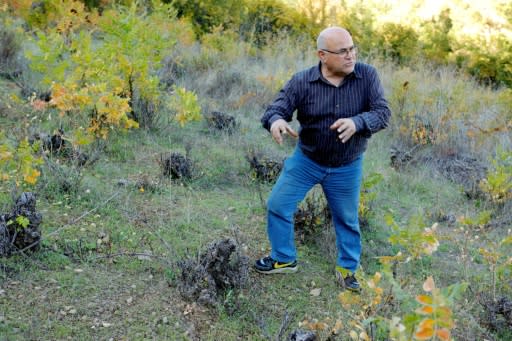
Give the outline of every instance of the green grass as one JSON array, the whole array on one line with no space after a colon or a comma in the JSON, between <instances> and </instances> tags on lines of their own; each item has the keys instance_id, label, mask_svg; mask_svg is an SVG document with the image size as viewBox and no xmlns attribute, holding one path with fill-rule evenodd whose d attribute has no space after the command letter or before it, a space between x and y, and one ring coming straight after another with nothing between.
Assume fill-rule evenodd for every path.
<instances>
[{"instance_id":1,"label":"green grass","mask_svg":"<svg viewBox=\"0 0 512 341\"><path fill-rule=\"evenodd\" d=\"M325 322L332 329L337 319L344 323L338 340L346 340L350 331L356 329L351 323L363 321L359 314L366 311L374 294L367 282L377 271L384 272L377 257L394 255L402 249L388 241L392 231L385 221L385 214L391 214L400 226L406 228L411 216L422 215L428 227L438 221L440 248L430 256L402 263L397 268L396 280L401 289L393 288L394 302L380 306L383 317L402 316L417 309L414 296L423 293L422 284L428 276L434 276L437 286L442 287L468 280L474 291L487 293L491 285L489 267L477 249L486 241L471 243L468 278L464 277L460 248L462 241L458 224L439 221L442 216L474 216L479 210L475 202L467 199L458 185L438 176L426 165L410 166L399 172L390 167L389 148L395 141L396 126L371 138L364 162L364 174L381 173L384 179L371 190L378 194L371 204L372 214L367 227L363 228L363 254L359 276L364 289L360 296L348 296L354 303L345 307L339 300L334 274L334 234L327 227L306 244L298 246L300 272L292 275L265 276L252 271L245 289L225 292L218 307L205 307L186 301L180 296L178 285L181 274L176 262L189 257L197 257L210 242L229 237L236 238L251 261L270 252L266 232L265 201L271 190L270 184L258 184L251 177L246 155L251 148L283 159L293 149L293 140L277 147L260 124L259 115L264 105L257 96L253 102L233 112L242 125L233 135L209 132L204 122L193 123L181 128L174 124L155 130L137 130L112 135L103 145L86 148L85 152L98 153L99 159L83 170L72 192L59 191L56 186L63 177L43 167L37 207L44 217L42 227L43 239L41 251L2 259L0 274L0 340L110 340L275 340L287 313L291 319L285 334L300 327L303 320ZM468 302L469 308L460 301L453 305L454 313L461 321L453 333L458 336L473 335L477 338L508 339L507 331L491 332L480 324L482 309L470 291L462 298ZM185 154L188 147L195 171L193 179L186 181L163 179L158 161L160 153L179 152ZM8 185L1 183L0 188L0 213L8 211L12 205ZM496 241L507 234L505 226L481 233ZM1 128L17 126L16 115L0 116ZM6 99L13 90L6 81L0 80L1 97ZM30 128L49 130L57 124L43 120ZM511 295L511 288L502 280L498 287L501 295ZM251 72L269 65L269 60L253 66ZM153 185L141 192L141 179ZM221 99L205 98L215 108ZM200 83L201 79L192 77L182 82ZM391 288L390 278L382 282L387 291ZM311 295L311 289L322 289L319 296ZM328 331L320 332L320 339L326 339ZM393 74L384 67L384 74ZM258 87L254 79L250 86Z\"/></svg>"},{"instance_id":2,"label":"green grass","mask_svg":"<svg viewBox=\"0 0 512 341\"><path fill-rule=\"evenodd\" d=\"M217 309L198 307L186 308L193 303L183 302L174 284L179 278L179 273L168 265L184 256L196 256L209 242L228 236L237 236L247 247L247 253L252 260L268 252L269 246L266 238L265 215L256 185L249 177L243 150L230 146L234 137L202 136L196 140L193 153L197 167L203 175L185 184L161 180L157 192L141 191L133 183L141 173L159 179L159 170L154 156L163 150L183 148L170 138L154 136L140 131L113 140L100 160L84 172L82 184L76 195L58 195L46 201L43 197L37 205L44 214L43 233L43 250L26 258L18 256L4 260L8 266L16 265L14 272L1 278L5 292L1 297L4 320L0 325L5 339L20 340L40 335L50 339L149 339L184 340L199 337L206 340L264 339L276 336L286 312L292 316L291 328L296 328L301 320L326 319L349 321L358 310L358 305L346 312L336 298L339 292L334 282L333 257L320 242L299 246L300 272L289 276L264 276L251 272L248 288L230 298L231 302ZM385 136L375 138L365 160L365 173L381 172L385 179L376 188L375 214L367 231L363 231L365 254L363 258L361 279L380 269L375 257L397 252L386 242L389 231L383 221L383 214L392 210L403 221L414 212L431 212L447 207L457 210L455 203L464 201L462 195L442 181L429 178L420 171L398 174L389 168L385 154ZM405 265L401 278L410 278L417 293L423 278L430 274L443 275L433 258ZM143 261L130 253L150 253L158 257ZM259 185L264 199L270 191L271 185ZM121 178L130 179L127 186L118 186L116 181ZM333 243L333 235L328 233L320 241ZM320 296L314 297L309 292L315 288L322 288ZM230 303L234 312L227 312Z\"/></svg>"}]
</instances>

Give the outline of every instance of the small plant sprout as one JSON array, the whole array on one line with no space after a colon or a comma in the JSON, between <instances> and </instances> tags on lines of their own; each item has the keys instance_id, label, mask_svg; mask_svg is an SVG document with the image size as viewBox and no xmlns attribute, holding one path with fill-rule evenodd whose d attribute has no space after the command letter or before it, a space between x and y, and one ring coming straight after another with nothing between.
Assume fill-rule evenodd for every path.
<instances>
[{"instance_id":1,"label":"small plant sprout","mask_svg":"<svg viewBox=\"0 0 512 341\"><path fill-rule=\"evenodd\" d=\"M198 102L197 96L193 91L189 91L182 87L173 86L174 95L172 96L168 106L175 112L175 118L182 128L186 123L193 121L199 121L201 118L201 108Z\"/></svg>"},{"instance_id":2,"label":"small plant sprout","mask_svg":"<svg viewBox=\"0 0 512 341\"><path fill-rule=\"evenodd\" d=\"M385 219L387 224L391 227L394 233L388 238L392 245L400 245L406 252L408 256L407 260L414 259L419 259L424 255L430 255L437 250L439 243L437 237L437 228L438 224L434 223L431 227L426 227L421 216L416 216L410 219L407 226L402 228L395 222L391 215L387 215Z\"/></svg>"}]
</instances>

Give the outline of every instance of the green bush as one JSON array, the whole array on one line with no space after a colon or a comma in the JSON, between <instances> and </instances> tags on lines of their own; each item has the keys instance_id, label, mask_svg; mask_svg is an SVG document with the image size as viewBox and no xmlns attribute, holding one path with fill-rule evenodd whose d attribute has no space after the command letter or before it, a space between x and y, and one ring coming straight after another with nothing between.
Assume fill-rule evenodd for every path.
<instances>
[{"instance_id":1,"label":"green bush","mask_svg":"<svg viewBox=\"0 0 512 341\"><path fill-rule=\"evenodd\" d=\"M439 64L444 64L448 62L449 55L452 51L452 41L451 30L453 26L449 9L444 9L439 15L439 16L423 23L420 32L420 37L422 48L422 53L426 59Z\"/></svg>"},{"instance_id":2,"label":"green bush","mask_svg":"<svg viewBox=\"0 0 512 341\"><path fill-rule=\"evenodd\" d=\"M258 46L264 45L270 38L274 38L285 32L294 36L305 35L309 35L313 37L314 24L298 11L280 1L266 0L249 0L248 7L246 15L240 27L241 35L246 39L253 42Z\"/></svg>"},{"instance_id":3,"label":"green bush","mask_svg":"<svg viewBox=\"0 0 512 341\"><path fill-rule=\"evenodd\" d=\"M512 88L512 42L504 34L496 34L488 41L482 37L480 38L468 38L459 45L458 49L454 52L455 61L458 66L463 68L482 82L489 85L502 84Z\"/></svg>"},{"instance_id":4,"label":"green bush","mask_svg":"<svg viewBox=\"0 0 512 341\"><path fill-rule=\"evenodd\" d=\"M356 45L358 45L360 54L364 54L371 53L374 49L378 48L378 44L376 40L377 34L374 29L375 23L375 19L371 12L366 9L362 6L356 6L352 7L347 5L344 0L342 3L342 9L337 18L338 25L339 25L347 29L351 34Z\"/></svg>"},{"instance_id":5,"label":"green bush","mask_svg":"<svg viewBox=\"0 0 512 341\"><path fill-rule=\"evenodd\" d=\"M177 11L178 17L182 17L189 18L193 24L198 35L202 35L211 32L215 27L234 28L238 27L243 18L243 14L245 5L245 1L241 0L209 0L205 1L197 0L175 0L173 1L168 1Z\"/></svg>"},{"instance_id":6,"label":"green bush","mask_svg":"<svg viewBox=\"0 0 512 341\"><path fill-rule=\"evenodd\" d=\"M380 40L380 45L382 49L381 53L386 57L390 58L394 61L400 64L404 64L410 62L417 56L418 50L418 43L419 35L411 28L400 24L390 23L386 23L379 29L377 38Z\"/></svg>"}]
</instances>

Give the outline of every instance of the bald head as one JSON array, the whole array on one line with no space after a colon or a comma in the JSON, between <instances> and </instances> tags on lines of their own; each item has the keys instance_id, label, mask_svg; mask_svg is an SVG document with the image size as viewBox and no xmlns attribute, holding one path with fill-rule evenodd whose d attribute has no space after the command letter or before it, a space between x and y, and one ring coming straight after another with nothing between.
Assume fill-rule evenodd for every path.
<instances>
[{"instance_id":1,"label":"bald head","mask_svg":"<svg viewBox=\"0 0 512 341\"><path fill-rule=\"evenodd\" d=\"M356 64L356 55L357 51L350 34L346 29L339 27L330 27L323 30L319 35L317 41L317 54L321 63L321 70L323 75L332 81L337 82L341 80L347 75L353 72Z\"/></svg>"},{"instance_id":2,"label":"bald head","mask_svg":"<svg viewBox=\"0 0 512 341\"><path fill-rule=\"evenodd\" d=\"M353 40L350 34L346 29L339 27L330 27L321 31L317 39L317 48L318 50L335 48L340 42L351 41Z\"/></svg>"}]
</instances>

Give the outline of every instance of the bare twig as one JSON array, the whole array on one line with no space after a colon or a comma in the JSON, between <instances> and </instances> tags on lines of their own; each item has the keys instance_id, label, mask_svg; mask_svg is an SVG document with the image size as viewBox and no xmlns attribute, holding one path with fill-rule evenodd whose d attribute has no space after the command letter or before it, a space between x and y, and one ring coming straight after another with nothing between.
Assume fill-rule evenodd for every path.
<instances>
[{"instance_id":1,"label":"bare twig","mask_svg":"<svg viewBox=\"0 0 512 341\"><path fill-rule=\"evenodd\" d=\"M99 208L104 206L118 195L119 195L120 191L117 191L109 197L109 198L99 205L90 210L83 213L83 214L76 218L71 221L71 222L66 224L54 231L48 234L48 236L51 236L56 234L68 227L73 225L85 217L94 212L98 210Z\"/></svg>"},{"instance_id":2,"label":"bare twig","mask_svg":"<svg viewBox=\"0 0 512 341\"><path fill-rule=\"evenodd\" d=\"M285 333L289 326L292 320L292 316L286 311L280 326L278 334L276 338L276 341L280 341L283 340L284 333Z\"/></svg>"},{"instance_id":3,"label":"bare twig","mask_svg":"<svg viewBox=\"0 0 512 341\"><path fill-rule=\"evenodd\" d=\"M147 253L135 252L121 252L117 253L109 254L105 255L97 256L93 258L94 260L101 259L107 259L121 256L136 257L146 257L155 258L159 259L166 260L166 258L160 256Z\"/></svg>"}]
</instances>

